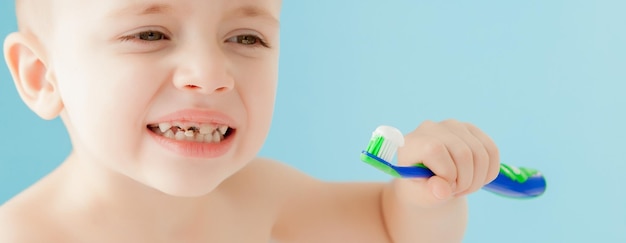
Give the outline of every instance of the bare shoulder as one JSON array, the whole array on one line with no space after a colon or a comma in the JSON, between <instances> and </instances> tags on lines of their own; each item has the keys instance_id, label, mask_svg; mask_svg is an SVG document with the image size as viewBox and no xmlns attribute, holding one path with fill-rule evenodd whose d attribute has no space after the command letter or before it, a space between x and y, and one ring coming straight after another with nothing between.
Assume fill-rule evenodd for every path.
<instances>
[{"instance_id":1,"label":"bare shoulder","mask_svg":"<svg viewBox=\"0 0 626 243\"><path fill-rule=\"evenodd\" d=\"M56 234L54 229L54 224L45 220L48 217L32 203L17 198L8 202L0 207L0 242L24 243L47 242L57 242Z\"/></svg>"},{"instance_id":2,"label":"bare shoulder","mask_svg":"<svg viewBox=\"0 0 626 243\"><path fill-rule=\"evenodd\" d=\"M0 208L0 242L15 242L19 243L24 242L35 242L25 238L28 234L23 233L26 224L23 219L21 215L8 205L2 205Z\"/></svg>"},{"instance_id":3,"label":"bare shoulder","mask_svg":"<svg viewBox=\"0 0 626 243\"><path fill-rule=\"evenodd\" d=\"M52 197L55 185L50 183L49 177L45 177L0 206L0 243L9 242L21 243L40 242L67 242L59 237L64 236L59 229L61 222L52 216L54 201Z\"/></svg>"},{"instance_id":4,"label":"bare shoulder","mask_svg":"<svg viewBox=\"0 0 626 243\"><path fill-rule=\"evenodd\" d=\"M284 163L266 159L258 159L250 164L237 175L239 182L245 181L250 178L255 178L253 183L244 183L253 187L260 186L262 193L241 193L241 195L257 195L256 198L270 196L273 200L271 205L265 208L273 208L272 212L275 213L272 231L273 238L282 242L386 242L381 231L380 195L385 184L378 182L325 182L314 178ZM378 232L377 237L365 239L367 234L352 234L356 232Z\"/></svg>"}]
</instances>

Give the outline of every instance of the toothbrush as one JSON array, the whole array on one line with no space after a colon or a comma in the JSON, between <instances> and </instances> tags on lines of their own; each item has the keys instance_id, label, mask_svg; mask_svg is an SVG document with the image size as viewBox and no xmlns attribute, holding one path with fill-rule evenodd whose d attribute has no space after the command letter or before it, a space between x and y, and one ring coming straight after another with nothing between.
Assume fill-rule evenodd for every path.
<instances>
[{"instance_id":1,"label":"toothbrush","mask_svg":"<svg viewBox=\"0 0 626 243\"><path fill-rule=\"evenodd\" d=\"M404 145L404 135L397 129L390 126L379 126L373 133L366 150L362 151L361 160L396 178L427 178L435 175L432 171L422 164L417 164L413 166L396 166L390 163L399 147ZM486 190L502 196L513 198L533 198L542 195L546 189L546 182L544 177L538 170L501 164L498 176L491 182L482 188Z\"/></svg>"}]
</instances>

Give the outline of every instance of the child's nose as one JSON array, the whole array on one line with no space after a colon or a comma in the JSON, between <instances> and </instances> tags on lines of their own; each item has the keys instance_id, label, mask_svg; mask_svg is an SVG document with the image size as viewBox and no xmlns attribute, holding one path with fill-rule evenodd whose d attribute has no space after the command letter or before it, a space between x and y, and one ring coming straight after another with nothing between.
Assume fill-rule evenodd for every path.
<instances>
[{"instance_id":1,"label":"child's nose","mask_svg":"<svg viewBox=\"0 0 626 243\"><path fill-rule=\"evenodd\" d=\"M218 47L210 49L205 46L204 50L196 49L183 57L179 63L180 67L175 74L173 80L174 84L178 89L186 91L194 91L204 94L223 93L233 89L235 83L234 78L229 70L229 60Z\"/></svg>"}]
</instances>

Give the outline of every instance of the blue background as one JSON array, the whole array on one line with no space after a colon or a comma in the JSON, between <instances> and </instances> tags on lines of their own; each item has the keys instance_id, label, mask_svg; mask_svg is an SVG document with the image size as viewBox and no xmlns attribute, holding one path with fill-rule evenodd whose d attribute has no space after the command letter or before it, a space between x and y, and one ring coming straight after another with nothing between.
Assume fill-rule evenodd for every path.
<instances>
[{"instance_id":1,"label":"blue background","mask_svg":"<svg viewBox=\"0 0 626 243\"><path fill-rule=\"evenodd\" d=\"M386 176L360 162L359 155L376 126L383 124L396 126L406 134L426 119L437 120L453 118L474 123L490 135L499 145L503 162L541 169L548 179L549 186L546 195L534 200L508 200L483 191L470 195L470 220L465 242L626 242L626 192L624 188L626 131L626 66L626 1L565 1L424 1L404 0L382 1L320 1L284 1L282 17L282 42L279 90L274 123L262 155L284 161L318 178L337 181L360 180L387 181ZM5 201L56 167L70 151L70 143L60 120L43 121L28 109L18 97L4 61L0 73L0 184L0 203ZM15 30L13 1L3 0L0 4L0 36Z\"/></svg>"}]
</instances>

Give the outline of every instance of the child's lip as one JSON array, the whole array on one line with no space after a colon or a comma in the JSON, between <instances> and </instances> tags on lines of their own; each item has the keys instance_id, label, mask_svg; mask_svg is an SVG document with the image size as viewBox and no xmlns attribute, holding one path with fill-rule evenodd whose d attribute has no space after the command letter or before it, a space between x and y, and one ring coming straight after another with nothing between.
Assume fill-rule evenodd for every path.
<instances>
[{"instance_id":1,"label":"child's lip","mask_svg":"<svg viewBox=\"0 0 626 243\"><path fill-rule=\"evenodd\" d=\"M222 112L215 110L183 109L164 115L148 124L171 123L179 122L184 123L207 124L213 124L226 125L233 130L231 135L226 137L220 143L204 143L189 141L181 141L164 137L153 132L148 129L149 134L159 145L168 150L185 157L206 158L214 158L219 157L227 153L233 145L233 141L236 134L236 129L238 125L234 119Z\"/></svg>"},{"instance_id":2,"label":"child's lip","mask_svg":"<svg viewBox=\"0 0 626 243\"><path fill-rule=\"evenodd\" d=\"M163 116L147 124L157 124L167 122L186 122L204 124L215 124L226 125L235 130L238 126L233 118L221 112L213 110L183 109L185 110L179 110L169 114Z\"/></svg>"},{"instance_id":3,"label":"child's lip","mask_svg":"<svg viewBox=\"0 0 626 243\"><path fill-rule=\"evenodd\" d=\"M233 142L236 132L235 132L218 143L205 143L189 141L182 141L164 137L148 130L149 134L158 145L174 153L184 157L197 158L203 158L207 159L220 157L228 152L233 145Z\"/></svg>"}]
</instances>

